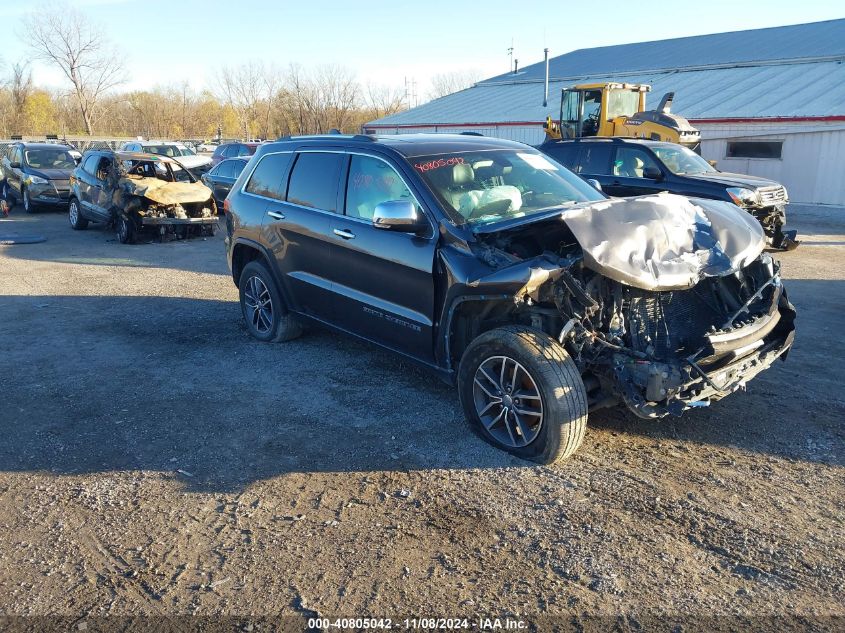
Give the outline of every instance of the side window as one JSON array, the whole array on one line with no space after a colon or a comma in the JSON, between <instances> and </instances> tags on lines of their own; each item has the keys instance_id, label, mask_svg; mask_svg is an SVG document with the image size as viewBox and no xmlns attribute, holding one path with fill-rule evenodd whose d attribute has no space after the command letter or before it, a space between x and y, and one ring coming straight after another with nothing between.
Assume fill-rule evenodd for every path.
<instances>
[{"instance_id":1,"label":"side window","mask_svg":"<svg viewBox=\"0 0 845 633\"><path fill-rule=\"evenodd\" d=\"M383 161L369 157L357 155L352 155L347 184L345 212L347 216L365 219L369 220L373 218L375 207L382 202L405 199L410 200L417 204L410 191L400 177L392 167Z\"/></svg>"},{"instance_id":2,"label":"side window","mask_svg":"<svg viewBox=\"0 0 845 633\"><path fill-rule=\"evenodd\" d=\"M106 157L101 157L97 165L97 170L95 174L98 180L106 180L108 176L111 166L112 162L110 158Z\"/></svg>"},{"instance_id":3,"label":"side window","mask_svg":"<svg viewBox=\"0 0 845 633\"><path fill-rule=\"evenodd\" d=\"M245 167L247 163L241 160L237 160L235 161L231 161L232 165L232 178L238 178Z\"/></svg>"},{"instance_id":4,"label":"side window","mask_svg":"<svg viewBox=\"0 0 845 633\"><path fill-rule=\"evenodd\" d=\"M292 157L292 153L280 153L278 154L270 154L262 158L253 172L246 186L246 191L253 194L279 200L285 200L284 192L285 176ZM226 161L231 164L243 161Z\"/></svg>"},{"instance_id":5,"label":"side window","mask_svg":"<svg viewBox=\"0 0 845 633\"><path fill-rule=\"evenodd\" d=\"M232 144L228 144L230 145L225 146L222 152L222 155L224 158L229 157L236 155L236 145Z\"/></svg>"},{"instance_id":6,"label":"side window","mask_svg":"<svg viewBox=\"0 0 845 633\"><path fill-rule=\"evenodd\" d=\"M233 178L233 163L236 161L228 160L224 160L212 171L213 175L225 178Z\"/></svg>"},{"instance_id":7,"label":"side window","mask_svg":"<svg viewBox=\"0 0 845 633\"><path fill-rule=\"evenodd\" d=\"M584 143L582 145L578 169L576 173L583 174L608 175L610 172L610 157L612 148L609 144L603 143Z\"/></svg>"},{"instance_id":8,"label":"side window","mask_svg":"<svg viewBox=\"0 0 845 633\"><path fill-rule=\"evenodd\" d=\"M22 165L23 165L23 155L21 147L19 147L19 146L15 148L13 162L16 162Z\"/></svg>"},{"instance_id":9,"label":"side window","mask_svg":"<svg viewBox=\"0 0 845 633\"><path fill-rule=\"evenodd\" d=\"M613 166L613 176L644 178L643 174L644 170L650 167L659 170L659 167L654 159L642 149L629 147L618 147Z\"/></svg>"},{"instance_id":10,"label":"side window","mask_svg":"<svg viewBox=\"0 0 845 633\"><path fill-rule=\"evenodd\" d=\"M573 171L576 171L579 144L567 143L565 144L552 144L547 147L543 147L543 151L555 160Z\"/></svg>"},{"instance_id":11,"label":"side window","mask_svg":"<svg viewBox=\"0 0 845 633\"><path fill-rule=\"evenodd\" d=\"M347 156L343 154L307 152L299 154L291 175L287 198L288 202L304 206L336 212L337 195L342 161Z\"/></svg>"},{"instance_id":12,"label":"side window","mask_svg":"<svg viewBox=\"0 0 845 633\"><path fill-rule=\"evenodd\" d=\"M252 153L249 147L245 145L240 145L237 153L233 154L233 156L250 156Z\"/></svg>"},{"instance_id":13,"label":"side window","mask_svg":"<svg viewBox=\"0 0 845 633\"><path fill-rule=\"evenodd\" d=\"M88 156L85 160L83 164L83 170L92 175L96 174L97 168L100 158L97 154L93 154Z\"/></svg>"}]
</instances>

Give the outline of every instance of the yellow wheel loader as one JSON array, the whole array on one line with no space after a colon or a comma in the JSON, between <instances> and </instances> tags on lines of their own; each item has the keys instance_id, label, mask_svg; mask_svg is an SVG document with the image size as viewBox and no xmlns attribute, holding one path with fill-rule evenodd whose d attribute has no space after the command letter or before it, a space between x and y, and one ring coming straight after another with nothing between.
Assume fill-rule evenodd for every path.
<instances>
[{"instance_id":1,"label":"yellow wheel loader","mask_svg":"<svg viewBox=\"0 0 845 633\"><path fill-rule=\"evenodd\" d=\"M646 93L652 89L648 84L604 83L578 85L562 90L560 116L558 123L548 116L544 127L547 141L594 136L605 137L634 137L675 142L689 147L697 151L700 141L700 131L693 127L685 118L671 113L671 108L674 92L666 93L656 110L646 110Z\"/></svg>"}]
</instances>

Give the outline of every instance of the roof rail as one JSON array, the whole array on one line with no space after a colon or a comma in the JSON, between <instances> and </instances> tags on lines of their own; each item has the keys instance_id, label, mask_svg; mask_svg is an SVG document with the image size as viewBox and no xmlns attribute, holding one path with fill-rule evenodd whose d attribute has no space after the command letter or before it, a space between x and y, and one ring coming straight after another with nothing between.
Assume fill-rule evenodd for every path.
<instances>
[{"instance_id":1,"label":"roof rail","mask_svg":"<svg viewBox=\"0 0 845 633\"><path fill-rule=\"evenodd\" d=\"M373 135L357 134L342 134L338 132L331 132L324 134L300 135L289 135L280 137L276 139L277 142L282 141L313 139L328 139L332 140L336 138L343 138L353 140L369 142L376 142L377 138Z\"/></svg>"}]
</instances>

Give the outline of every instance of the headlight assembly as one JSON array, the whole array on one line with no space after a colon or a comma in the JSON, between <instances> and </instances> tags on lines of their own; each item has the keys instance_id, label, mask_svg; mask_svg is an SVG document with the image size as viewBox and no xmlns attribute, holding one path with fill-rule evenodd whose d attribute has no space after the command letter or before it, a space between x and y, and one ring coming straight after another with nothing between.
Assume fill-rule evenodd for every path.
<instances>
[{"instance_id":1,"label":"headlight assembly","mask_svg":"<svg viewBox=\"0 0 845 633\"><path fill-rule=\"evenodd\" d=\"M744 207L756 206L760 203L759 196L756 191L744 188L727 188L726 190L734 203L739 206Z\"/></svg>"}]
</instances>

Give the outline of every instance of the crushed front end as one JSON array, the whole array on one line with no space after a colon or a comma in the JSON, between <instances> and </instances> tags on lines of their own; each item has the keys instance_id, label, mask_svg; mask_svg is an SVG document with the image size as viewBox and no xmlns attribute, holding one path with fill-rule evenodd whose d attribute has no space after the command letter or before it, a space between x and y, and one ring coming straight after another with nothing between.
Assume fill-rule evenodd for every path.
<instances>
[{"instance_id":1,"label":"crushed front end","mask_svg":"<svg viewBox=\"0 0 845 633\"><path fill-rule=\"evenodd\" d=\"M517 319L557 338L580 368L592 409L622 402L638 416L650 419L705 406L739 389L778 358L785 359L795 335L795 311L782 284L778 264L763 249L765 237L760 226L744 212L727 203L687 199L663 194L639 199L614 200L563 213L557 222L540 222L497 233L480 233L487 250L476 249L497 272L478 280L476 286L494 289L505 280L514 283ZM490 253L510 257L510 264L491 258Z\"/></svg>"},{"instance_id":2,"label":"crushed front end","mask_svg":"<svg viewBox=\"0 0 845 633\"><path fill-rule=\"evenodd\" d=\"M778 358L785 358L794 338L795 310L788 300L776 264L765 254L749 266L732 275L705 279L691 289L653 292L624 287L610 289L610 308L605 308L609 334L599 339L588 336L582 349L594 355L591 365L602 356L609 357L610 367L601 371L628 407L640 417L658 417L668 414L679 414L687 408L705 406L739 389Z\"/></svg>"}]
</instances>

